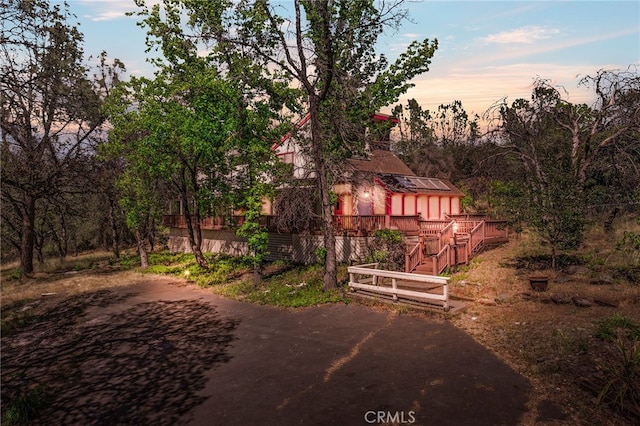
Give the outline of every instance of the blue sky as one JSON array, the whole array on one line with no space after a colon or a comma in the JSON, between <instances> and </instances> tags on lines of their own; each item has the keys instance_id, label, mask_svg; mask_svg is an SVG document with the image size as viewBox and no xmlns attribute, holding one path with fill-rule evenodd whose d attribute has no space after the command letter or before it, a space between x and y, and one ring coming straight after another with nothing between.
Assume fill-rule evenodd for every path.
<instances>
[{"instance_id":1,"label":"blue sky","mask_svg":"<svg viewBox=\"0 0 640 426\"><path fill-rule=\"evenodd\" d=\"M396 31L390 31L379 41L378 50L393 60L413 39L438 38L439 47L432 61L430 71L414 80L415 86L403 99L414 98L425 108L434 110L440 104L461 100L466 110L480 114L493 103L504 97L511 101L517 98L530 96L532 83L536 77L546 78L566 89L570 101L590 103L589 93L577 86L580 76L592 75L601 69L625 69L631 64L640 65L640 1L627 1L428 1L407 3L411 20ZM85 35L85 53L95 56L103 50L123 61L131 75L152 75L152 69L145 61L145 33L136 23L136 18L124 16L124 12L136 10L132 0L69 0L71 11L77 15L81 30Z\"/></svg>"}]
</instances>

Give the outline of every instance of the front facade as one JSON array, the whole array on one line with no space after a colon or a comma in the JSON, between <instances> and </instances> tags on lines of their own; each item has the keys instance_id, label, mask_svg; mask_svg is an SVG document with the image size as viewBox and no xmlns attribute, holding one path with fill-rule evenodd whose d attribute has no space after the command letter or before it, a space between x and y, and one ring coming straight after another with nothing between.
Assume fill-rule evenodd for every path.
<instances>
[{"instance_id":1,"label":"front facade","mask_svg":"<svg viewBox=\"0 0 640 426\"><path fill-rule=\"evenodd\" d=\"M361 216L417 217L422 220L444 219L447 215L457 215L461 213L461 200L465 195L448 180L418 176L388 149L390 142L386 140L376 144L379 149L370 149L364 157L347 159L344 169L351 178L335 184L334 189L337 198L334 212L335 216ZM285 162L292 165L294 179L312 179L314 175L309 166L310 162L293 135L287 134L278 144L274 144L273 148L277 155ZM270 203L266 202L264 214L278 214L271 207ZM389 115L376 114L373 120L393 120ZM297 129L301 130L308 121L308 115L299 122Z\"/></svg>"}]
</instances>

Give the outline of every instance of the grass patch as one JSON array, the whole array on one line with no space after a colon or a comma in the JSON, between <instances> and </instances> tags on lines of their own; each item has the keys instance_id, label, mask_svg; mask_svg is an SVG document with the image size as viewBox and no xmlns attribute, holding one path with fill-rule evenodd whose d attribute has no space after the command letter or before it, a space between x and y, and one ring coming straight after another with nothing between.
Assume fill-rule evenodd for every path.
<instances>
[{"instance_id":1,"label":"grass patch","mask_svg":"<svg viewBox=\"0 0 640 426\"><path fill-rule=\"evenodd\" d=\"M220 254L205 254L205 258L209 265L208 269L203 268L197 264L192 254L184 253L155 252L149 254L149 267L140 271L146 273L175 276L184 278L202 287L208 287L223 284L244 274L250 271L250 261L244 258L227 256ZM139 256L127 256L126 258L122 258L119 264L125 267L139 266Z\"/></svg>"},{"instance_id":2,"label":"grass patch","mask_svg":"<svg viewBox=\"0 0 640 426\"><path fill-rule=\"evenodd\" d=\"M285 307L299 307L310 306L328 303L348 302L341 289L331 290L324 290L322 281L323 267L319 265L289 267L263 280L262 285L256 289L251 280L242 280L213 290L217 293L229 297L261 304ZM339 278L346 278L346 268L340 268Z\"/></svg>"},{"instance_id":3,"label":"grass patch","mask_svg":"<svg viewBox=\"0 0 640 426\"><path fill-rule=\"evenodd\" d=\"M40 412L46 405L46 400L43 388L40 386L37 387L25 393L17 395L14 399L8 401L5 408L3 406L2 425L22 425L29 424L31 420L37 418Z\"/></svg>"},{"instance_id":4,"label":"grass patch","mask_svg":"<svg viewBox=\"0 0 640 426\"><path fill-rule=\"evenodd\" d=\"M621 332L628 334L630 338L640 339L640 327L627 317L623 315L616 314L598 321L596 322L597 327L594 336L602 340L612 342L618 335Z\"/></svg>"},{"instance_id":5,"label":"grass patch","mask_svg":"<svg viewBox=\"0 0 640 426\"><path fill-rule=\"evenodd\" d=\"M259 288L254 287L252 278L242 279L243 276L252 275L250 259L207 253L206 258L210 268L205 269L196 264L194 256L190 254L176 254L162 252L150 254L149 259L150 266L141 272L181 277L202 287L210 287L214 293L229 297L254 303L286 307L297 307L310 306L327 303L348 302L341 289L327 291L323 289L323 265L296 266L282 262L275 262L265 265L266 277ZM338 282L347 282L347 267L340 267L338 273ZM125 265L137 263L136 255L123 259Z\"/></svg>"},{"instance_id":6,"label":"grass patch","mask_svg":"<svg viewBox=\"0 0 640 426\"><path fill-rule=\"evenodd\" d=\"M2 316L0 323L0 332L3 336L7 336L22 328L35 323L39 321L39 317L35 315L26 312L21 309L29 303L34 301L26 299L6 305L3 305L1 310Z\"/></svg>"}]
</instances>

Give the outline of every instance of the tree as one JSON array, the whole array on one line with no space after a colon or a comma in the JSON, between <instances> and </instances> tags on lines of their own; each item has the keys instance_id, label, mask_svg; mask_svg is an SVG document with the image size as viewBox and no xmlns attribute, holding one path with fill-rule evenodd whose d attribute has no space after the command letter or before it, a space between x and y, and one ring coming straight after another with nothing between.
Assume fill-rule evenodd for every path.
<instances>
[{"instance_id":1,"label":"tree","mask_svg":"<svg viewBox=\"0 0 640 426\"><path fill-rule=\"evenodd\" d=\"M394 112L399 118L400 139L394 145L394 149L411 169L423 176L439 177L458 181L468 177L473 171L475 165L472 152L479 137L478 116L470 119L461 102L457 100L450 103L440 105L435 113L422 109L415 99L410 99L406 106L398 105L394 108Z\"/></svg>"},{"instance_id":2,"label":"tree","mask_svg":"<svg viewBox=\"0 0 640 426\"><path fill-rule=\"evenodd\" d=\"M579 84L592 89L595 94L596 99L591 108L584 104L574 105L561 100L559 91L544 80L538 81L538 85L555 92L559 100L552 111L555 122L569 133L571 144L571 167L579 188L592 200L593 210L608 213L605 222L605 228L609 228L617 213L626 207L638 202L640 195L636 182L640 165L640 75L636 64L623 71L615 70L600 70L595 75L582 78Z\"/></svg>"},{"instance_id":3,"label":"tree","mask_svg":"<svg viewBox=\"0 0 640 426\"><path fill-rule=\"evenodd\" d=\"M185 0L177 2L165 2L165 8L180 2L189 16L189 23L199 30L199 36L214 43L213 51L246 54L260 64L269 64L262 69L274 76L284 76L297 82L303 95L303 104L310 117L309 124L310 136L306 142L307 152L312 161L319 198L324 241L327 252L324 277L325 289L337 286L335 239L333 228L333 206L331 194L334 177L331 165L338 164L352 151L359 152L364 141L353 138L363 135L362 126L376 109L394 102L412 85L407 81L426 71L437 46L437 42L415 42L390 66L384 57L375 54L375 42L385 27L397 25L407 15L399 6L401 2L375 4L371 1L308 1L296 0L288 11L265 0L254 2L203 2L196 0Z\"/></svg>"},{"instance_id":4,"label":"tree","mask_svg":"<svg viewBox=\"0 0 640 426\"><path fill-rule=\"evenodd\" d=\"M558 92L544 84L537 84L530 100L518 99L510 105L501 104L499 110L501 122L498 132L504 138L502 147L519 162L523 179L506 193L507 197L517 192L522 196L521 211L525 221L551 246L552 266L556 267L557 249L576 248L582 240L585 218L583 193L573 168L571 141L566 130L555 121L554 111L558 106L562 107Z\"/></svg>"},{"instance_id":5,"label":"tree","mask_svg":"<svg viewBox=\"0 0 640 426\"><path fill-rule=\"evenodd\" d=\"M135 143L153 143L156 150L166 153L163 164L164 178L171 181L182 198L192 250L201 266L207 266L201 251L202 235L199 223L203 213L212 213L212 205L229 211L233 208L242 210L245 216L238 233L247 237L250 251L253 256L257 282L260 275L260 266L266 251L267 232L260 224L261 196L269 195L269 181L273 174L275 155L270 148L277 132L284 131L273 125L284 102L289 98L288 82L277 78L265 78L265 67L253 58L221 46L207 55L201 55L202 39L187 34L178 3L168 1L149 8L140 0L141 10L137 14L143 18L140 25L148 28L148 48L160 48L163 56L152 61L160 69L153 82L140 80L145 87L154 89L135 90L136 108L128 113L144 115L146 134ZM220 5L215 2L203 3L199 6L216 10Z\"/></svg>"},{"instance_id":6,"label":"tree","mask_svg":"<svg viewBox=\"0 0 640 426\"><path fill-rule=\"evenodd\" d=\"M47 224L39 214L50 205L60 215L70 196L76 196L85 190L87 162L95 153L96 135L104 120L100 112L101 96L87 76L87 69L83 61L82 36L77 27L69 22L72 17L66 4L50 6L46 0L21 1L17 0L2 0L0 10L2 26L2 41L0 49L0 87L2 103L2 153L1 166L3 210L10 209L10 214L2 216L12 222L2 230L11 230L10 238L20 247L21 269L27 275L33 272L33 255L36 244L36 223Z\"/></svg>"},{"instance_id":7,"label":"tree","mask_svg":"<svg viewBox=\"0 0 640 426\"><path fill-rule=\"evenodd\" d=\"M215 70L210 70L195 58L192 64L182 64L182 73L167 68L157 73L155 79L133 79L110 99L109 117L114 126L109 138L114 143L112 151L124 157L126 174L131 174L129 193L134 194L136 212L149 202L147 195L140 199L143 194L151 195L147 189L139 190L139 183L145 177L166 180L180 197L185 213L190 244L198 264L204 268L208 266L201 249L202 239L201 220L215 198L226 192L227 178L230 172L230 142L237 126L236 108L233 102L238 97L230 84L220 79ZM130 223L135 224L134 233L142 222L136 220Z\"/></svg>"}]
</instances>

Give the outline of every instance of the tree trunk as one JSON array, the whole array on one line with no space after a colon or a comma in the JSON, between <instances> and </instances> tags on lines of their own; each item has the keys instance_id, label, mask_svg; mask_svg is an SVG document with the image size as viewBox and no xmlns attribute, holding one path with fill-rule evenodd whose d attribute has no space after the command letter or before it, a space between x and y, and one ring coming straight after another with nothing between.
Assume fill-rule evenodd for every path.
<instances>
[{"instance_id":1,"label":"tree trunk","mask_svg":"<svg viewBox=\"0 0 640 426\"><path fill-rule=\"evenodd\" d=\"M33 261L34 242L35 236L35 199L27 195L25 198L25 203L22 220L21 256L21 270L23 275L29 276L34 272Z\"/></svg>"},{"instance_id":2,"label":"tree trunk","mask_svg":"<svg viewBox=\"0 0 640 426\"><path fill-rule=\"evenodd\" d=\"M54 228L53 233L56 237L60 263L63 263L66 257L68 250L68 245L67 228L65 219L64 215L60 212L60 220L61 230L60 235L57 235Z\"/></svg>"},{"instance_id":3,"label":"tree trunk","mask_svg":"<svg viewBox=\"0 0 640 426\"><path fill-rule=\"evenodd\" d=\"M318 100L311 96L310 103L311 139L313 160L317 176L320 195L321 207L321 215L323 235L326 252L324 276L323 277L324 289L333 289L337 287L337 268L335 236L333 222L333 206L331 202L330 191L329 178L323 154L322 145L321 125L319 115L319 109Z\"/></svg>"},{"instance_id":4,"label":"tree trunk","mask_svg":"<svg viewBox=\"0 0 640 426\"><path fill-rule=\"evenodd\" d=\"M140 256L140 262L141 268L146 268L149 266L147 249L146 246L146 239L139 230L136 230L135 236L137 244L138 251Z\"/></svg>"},{"instance_id":5,"label":"tree trunk","mask_svg":"<svg viewBox=\"0 0 640 426\"><path fill-rule=\"evenodd\" d=\"M614 207L614 209L610 211L606 218L604 222L604 231L608 233L612 233L613 231L613 223L615 219L618 215L619 213L619 209L618 207Z\"/></svg>"},{"instance_id":6,"label":"tree trunk","mask_svg":"<svg viewBox=\"0 0 640 426\"><path fill-rule=\"evenodd\" d=\"M195 257L197 264L203 268L208 269L208 264L201 250L201 232L199 221L194 225L189 207L189 203L185 191L182 194L185 216L191 249ZM196 227L197 225L197 229L193 229ZM200 238L196 238L197 235Z\"/></svg>"},{"instance_id":7,"label":"tree trunk","mask_svg":"<svg viewBox=\"0 0 640 426\"><path fill-rule=\"evenodd\" d=\"M108 198L109 209L108 210L108 218L111 230L111 239L112 251L116 259L120 258L119 243L119 237L115 215L115 201L110 195Z\"/></svg>"},{"instance_id":8,"label":"tree trunk","mask_svg":"<svg viewBox=\"0 0 640 426\"><path fill-rule=\"evenodd\" d=\"M254 287L257 288L261 285L262 281L262 262L257 262L254 266L253 281L254 279Z\"/></svg>"}]
</instances>

